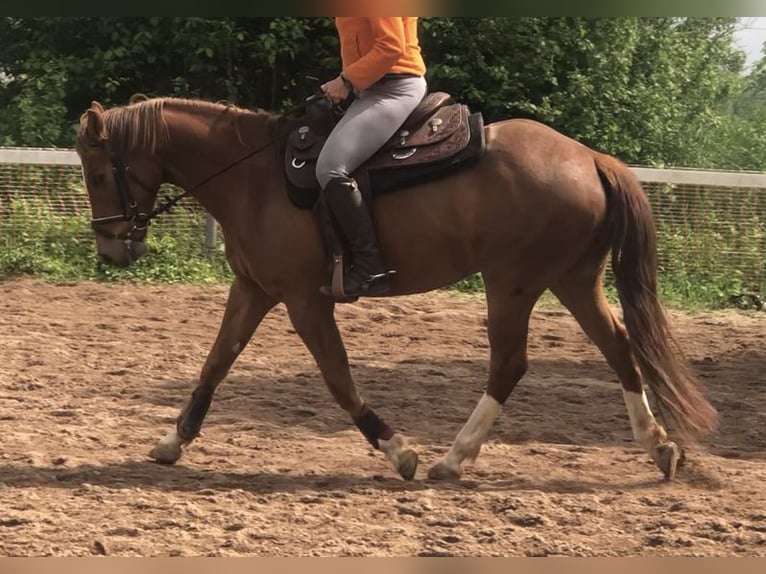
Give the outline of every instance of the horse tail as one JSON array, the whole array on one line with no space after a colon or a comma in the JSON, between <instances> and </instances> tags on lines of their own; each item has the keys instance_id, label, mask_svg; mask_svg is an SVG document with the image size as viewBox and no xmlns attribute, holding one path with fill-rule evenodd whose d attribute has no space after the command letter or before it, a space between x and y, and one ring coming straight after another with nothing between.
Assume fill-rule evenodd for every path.
<instances>
[{"instance_id":1,"label":"horse tail","mask_svg":"<svg viewBox=\"0 0 766 574\"><path fill-rule=\"evenodd\" d=\"M646 381L654 396L661 416L666 419L665 424L672 422L680 437L692 441L704 438L716 428L717 412L704 395L701 384L692 372L671 333L666 315L657 295L657 255L656 230L650 204L635 174L616 158L598 153L594 159L596 168L607 195L607 217L611 238L611 263L624 320L633 352Z\"/></svg>"}]
</instances>

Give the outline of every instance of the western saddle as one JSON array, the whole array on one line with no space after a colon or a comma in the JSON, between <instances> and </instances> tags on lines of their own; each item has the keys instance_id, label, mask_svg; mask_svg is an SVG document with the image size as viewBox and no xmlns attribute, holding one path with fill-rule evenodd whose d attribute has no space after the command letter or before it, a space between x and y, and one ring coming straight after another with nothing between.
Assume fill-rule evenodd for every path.
<instances>
[{"instance_id":1,"label":"western saddle","mask_svg":"<svg viewBox=\"0 0 766 574\"><path fill-rule=\"evenodd\" d=\"M352 175L368 201L378 194L443 176L455 169L467 165L481 156L485 148L483 119L480 113L471 113L466 105L455 103L452 97L444 92L428 93L391 139ZM315 174L317 158L339 115L326 98L315 98L307 106L306 113L290 131L285 144L284 163L290 198L297 207L312 210L318 199L319 187Z\"/></svg>"}]
</instances>

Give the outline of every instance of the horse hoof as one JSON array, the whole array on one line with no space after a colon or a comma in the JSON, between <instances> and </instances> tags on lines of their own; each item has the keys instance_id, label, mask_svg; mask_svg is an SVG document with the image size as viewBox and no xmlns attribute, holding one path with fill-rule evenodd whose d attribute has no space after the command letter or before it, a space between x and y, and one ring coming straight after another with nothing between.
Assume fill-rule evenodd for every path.
<instances>
[{"instance_id":1,"label":"horse hoof","mask_svg":"<svg viewBox=\"0 0 766 574\"><path fill-rule=\"evenodd\" d=\"M399 458L397 466L397 470L404 480L410 480L414 478L418 464L418 455L413 449L407 449L399 454Z\"/></svg>"},{"instance_id":2,"label":"horse hoof","mask_svg":"<svg viewBox=\"0 0 766 574\"><path fill-rule=\"evenodd\" d=\"M673 442L668 442L660 445L656 448L656 452L655 461L657 465L663 473L666 482L674 479L680 458L681 460L680 448Z\"/></svg>"},{"instance_id":3,"label":"horse hoof","mask_svg":"<svg viewBox=\"0 0 766 574\"><path fill-rule=\"evenodd\" d=\"M434 480L456 480L460 478L461 474L459 467L455 468L448 465L443 461L440 461L429 469L428 474L428 478Z\"/></svg>"},{"instance_id":4,"label":"horse hoof","mask_svg":"<svg viewBox=\"0 0 766 574\"><path fill-rule=\"evenodd\" d=\"M182 453L179 445L160 443L150 451L149 456L158 463L171 465L177 462L180 458Z\"/></svg>"}]
</instances>

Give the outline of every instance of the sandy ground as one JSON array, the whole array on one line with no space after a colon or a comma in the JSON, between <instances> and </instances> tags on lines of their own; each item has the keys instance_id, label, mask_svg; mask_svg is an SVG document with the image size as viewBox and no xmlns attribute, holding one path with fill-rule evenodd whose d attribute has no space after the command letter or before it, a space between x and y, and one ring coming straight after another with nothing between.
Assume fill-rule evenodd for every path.
<instances>
[{"instance_id":1,"label":"sandy ground","mask_svg":"<svg viewBox=\"0 0 766 574\"><path fill-rule=\"evenodd\" d=\"M488 350L484 329L485 310L481 298L439 293L338 307L338 315L359 389L380 415L410 436L422 459L415 481L404 483L379 453L372 450L330 397L310 356L292 329L282 306L270 313L218 392L201 436L173 468L149 462L147 452L173 425L216 334L227 287L43 284L26 278L0 284L0 555L196 555L509 556L766 555L766 314L737 312L672 315L677 335L722 416L720 431L703 445L692 450L676 481L668 485L633 440L617 379L568 313L551 308L535 310L530 335L531 368L512 396L475 465L467 468L461 483L443 484L426 479L427 468L445 452L483 391Z\"/></svg>"}]
</instances>

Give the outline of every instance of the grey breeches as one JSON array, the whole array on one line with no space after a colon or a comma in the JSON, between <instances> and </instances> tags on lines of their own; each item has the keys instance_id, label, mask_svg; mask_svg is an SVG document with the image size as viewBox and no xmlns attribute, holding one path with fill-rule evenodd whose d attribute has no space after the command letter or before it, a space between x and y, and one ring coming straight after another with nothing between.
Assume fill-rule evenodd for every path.
<instances>
[{"instance_id":1,"label":"grey breeches","mask_svg":"<svg viewBox=\"0 0 766 574\"><path fill-rule=\"evenodd\" d=\"M359 94L330 134L319 155L316 166L316 175L322 190L332 178L347 177L376 152L392 137L426 94L427 87L425 79L420 77L397 77L382 79Z\"/></svg>"}]
</instances>

